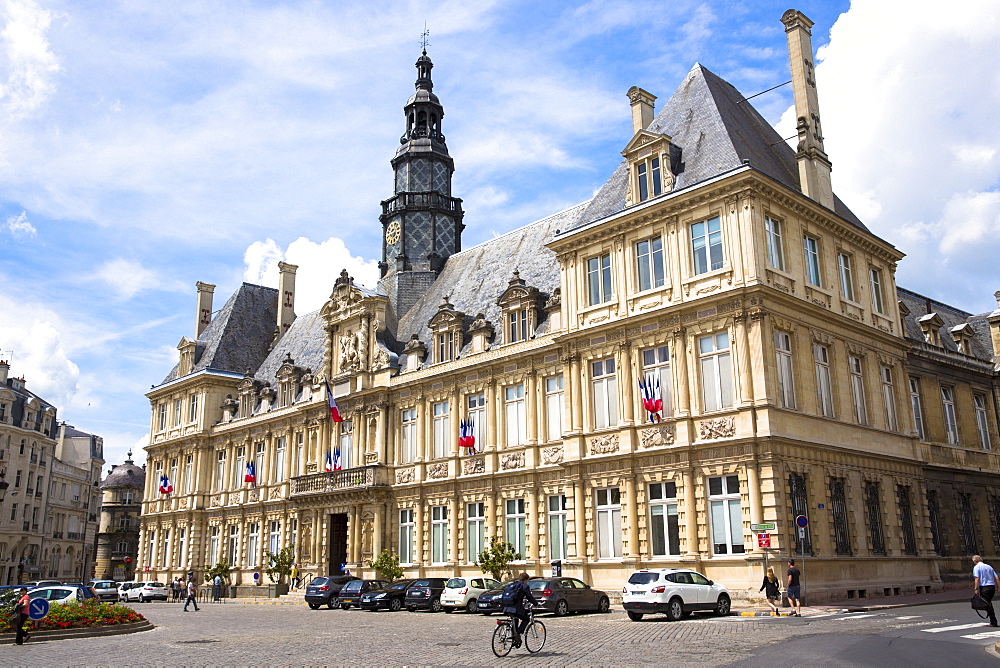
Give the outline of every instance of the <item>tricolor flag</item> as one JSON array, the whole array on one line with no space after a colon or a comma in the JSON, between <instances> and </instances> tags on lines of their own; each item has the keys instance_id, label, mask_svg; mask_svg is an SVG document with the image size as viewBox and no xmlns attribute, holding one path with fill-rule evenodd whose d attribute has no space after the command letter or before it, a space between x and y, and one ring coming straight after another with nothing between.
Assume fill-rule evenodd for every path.
<instances>
[{"instance_id":1,"label":"tricolor flag","mask_svg":"<svg viewBox=\"0 0 1000 668\"><path fill-rule=\"evenodd\" d=\"M252 487L255 487L256 478L255 465L251 460L251 462L247 462L245 472L244 481L250 483Z\"/></svg>"},{"instance_id":2,"label":"tricolor flag","mask_svg":"<svg viewBox=\"0 0 1000 668\"><path fill-rule=\"evenodd\" d=\"M334 466L331 451L328 450L325 467L325 472L329 472L334 470Z\"/></svg>"},{"instance_id":3,"label":"tricolor flag","mask_svg":"<svg viewBox=\"0 0 1000 668\"><path fill-rule=\"evenodd\" d=\"M163 474L160 478L159 492L165 495L169 495L173 490L173 485L171 484L167 475Z\"/></svg>"},{"instance_id":4,"label":"tricolor flag","mask_svg":"<svg viewBox=\"0 0 1000 668\"><path fill-rule=\"evenodd\" d=\"M335 451L333 455L332 468L335 471L342 470L342 466L341 453L339 446Z\"/></svg>"},{"instance_id":5,"label":"tricolor flag","mask_svg":"<svg viewBox=\"0 0 1000 668\"><path fill-rule=\"evenodd\" d=\"M332 422L342 422L343 418L340 413L333 394L328 382L325 382L328 396L328 401L330 412Z\"/></svg>"},{"instance_id":6,"label":"tricolor flag","mask_svg":"<svg viewBox=\"0 0 1000 668\"><path fill-rule=\"evenodd\" d=\"M476 454L475 443L474 424L471 419L465 419L460 422L459 442L459 446L470 450L468 454Z\"/></svg>"},{"instance_id":7,"label":"tricolor flag","mask_svg":"<svg viewBox=\"0 0 1000 668\"><path fill-rule=\"evenodd\" d=\"M639 386L644 410L648 413L648 418L650 422L656 423L661 421L662 401L659 380L655 377L648 377L639 381Z\"/></svg>"}]
</instances>

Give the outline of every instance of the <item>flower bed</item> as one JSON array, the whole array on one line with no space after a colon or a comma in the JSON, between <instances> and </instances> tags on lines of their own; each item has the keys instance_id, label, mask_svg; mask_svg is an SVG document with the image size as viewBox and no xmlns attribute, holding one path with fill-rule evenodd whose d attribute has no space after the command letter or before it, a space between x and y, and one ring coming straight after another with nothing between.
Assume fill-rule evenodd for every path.
<instances>
[{"instance_id":1,"label":"flower bed","mask_svg":"<svg viewBox=\"0 0 1000 668\"><path fill-rule=\"evenodd\" d=\"M144 621L145 617L129 607L93 600L89 600L83 603L74 602L63 604L55 604L51 605L48 615L34 625L36 629L58 629L81 628L126 624ZM3 616L3 629L9 632L14 631L13 626L8 622L9 612Z\"/></svg>"}]
</instances>

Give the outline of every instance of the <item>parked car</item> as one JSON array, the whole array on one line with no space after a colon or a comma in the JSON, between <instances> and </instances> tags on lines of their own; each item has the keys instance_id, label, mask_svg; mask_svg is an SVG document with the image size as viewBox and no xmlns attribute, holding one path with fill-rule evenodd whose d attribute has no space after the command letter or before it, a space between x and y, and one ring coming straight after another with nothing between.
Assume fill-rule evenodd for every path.
<instances>
[{"instance_id":1,"label":"parked car","mask_svg":"<svg viewBox=\"0 0 1000 668\"><path fill-rule=\"evenodd\" d=\"M94 580L90 586L96 591L98 598L102 601L109 601L116 602L119 598L118 589L119 583L114 581L106 580Z\"/></svg>"},{"instance_id":2,"label":"parked car","mask_svg":"<svg viewBox=\"0 0 1000 668\"><path fill-rule=\"evenodd\" d=\"M344 584L361 579L354 576L323 576L313 578L306 588L305 599L311 609L315 610L324 604L331 609L337 605L337 598Z\"/></svg>"},{"instance_id":3,"label":"parked car","mask_svg":"<svg viewBox=\"0 0 1000 668\"><path fill-rule=\"evenodd\" d=\"M54 585L39 587L29 590L28 594L31 599L40 598L46 599L52 604L60 604L74 602L83 602L89 599L96 599L97 595L91 587L72 585Z\"/></svg>"},{"instance_id":4,"label":"parked car","mask_svg":"<svg viewBox=\"0 0 1000 668\"><path fill-rule=\"evenodd\" d=\"M731 600L727 587L714 582L698 572L686 569L644 569L632 573L623 589L623 606L631 620L640 621L645 613L664 613L671 622L687 616L693 611L712 611L721 616L729 615Z\"/></svg>"},{"instance_id":5,"label":"parked car","mask_svg":"<svg viewBox=\"0 0 1000 668\"><path fill-rule=\"evenodd\" d=\"M528 581L529 587L538 604L535 610L541 612L551 612L557 616L563 616L571 612L595 611L602 613L609 612L610 602L606 592L593 588L579 579L568 577L535 577Z\"/></svg>"},{"instance_id":6,"label":"parked car","mask_svg":"<svg viewBox=\"0 0 1000 668\"><path fill-rule=\"evenodd\" d=\"M382 589L372 591L362 594L360 608L374 611L385 608L391 611L397 611L402 609L407 588L416 580L408 579L410 580L401 580L394 582Z\"/></svg>"},{"instance_id":7,"label":"parked car","mask_svg":"<svg viewBox=\"0 0 1000 668\"><path fill-rule=\"evenodd\" d=\"M31 581L21 585L31 589L38 587L59 585L64 584L59 580L39 580L37 581Z\"/></svg>"},{"instance_id":8,"label":"parked car","mask_svg":"<svg viewBox=\"0 0 1000 668\"><path fill-rule=\"evenodd\" d=\"M499 586L499 582L491 578L481 577L470 578L456 577L448 580L440 598L441 604L445 612L449 613L459 609L464 609L472 614L478 610L477 603L480 595Z\"/></svg>"},{"instance_id":9,"label":"parked car","mask_svg":"<svg viewBox=\"0 0 1000 668\"><path fill-rule=\"evenodd\" d=\"M405 592L404 603L408 611L412 612L421 609L428 609L432 612L439 612L443 609L440 598L445 588L448 578L423 578L415 581Z\"/></svg>"},{"instance_id":10,"label":"parked car","mask_svg":"<svg viewBox=\"0 0 1000 668\"><path fill-rule=\"evenodd\" d=\"M344 611L353 606L360 607L361 597L365 593L382 589L389 586L390 582L383 580L353 580L344 584L337 598L337 603Z\"/></svg>"},{"instance_id":11,"label":"parked car","mask_svg":"<svg viewBox=\"0 0 1000 668\"><path fill-rule=\"evenodd\" d=\"M118 598L119 602L124 602L128 600L127 595L127 590L138 583L131 581L127 581L119 584L118 589Z\"/></svg>"},{"instance_id":12,"label":"parked car","mask_svg":"<svg viewBox=\"0 0 1000 668\"><path fill-rule=\"evenodd\" d=\"M137 601L141 603L153 600L161 600L166 601L168 596L166 587L163 583L154 581L141 581L132 583L130 587L124 591L124 599L126 602Z\"/></svg>"},{"instance_id":13,"label":"parked car","mask_svg":"<svg viewBox=\"0 0 1000 668\"><path fill-rule=\"evenodd\" d=\"M502 612L501 597L504 588L515 580L509 580L498 584L497 586L479 595L477 602L477 611L487 616L496 613Z\"/></svg>"}]
</instances>

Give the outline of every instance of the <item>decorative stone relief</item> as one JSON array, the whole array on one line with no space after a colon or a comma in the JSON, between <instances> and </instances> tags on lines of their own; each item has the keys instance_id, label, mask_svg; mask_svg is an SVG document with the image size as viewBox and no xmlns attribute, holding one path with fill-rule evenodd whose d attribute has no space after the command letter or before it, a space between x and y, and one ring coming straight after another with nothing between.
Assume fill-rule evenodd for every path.
<instances>
[{"instance_id":1,"label":"decorative stone relief","mask_svg":"<svg viewBox=\"0 0 1000 668\"><path fill-rule=\"evenodd\" d=\"M211 501L210 506L222 506L223 502L222 501L222 494L216 494L211 497Z\"/></svg>"},{"instance_id":2,"label":"decorative stone relief","mask_svg":"<svg viewBox=\"0 0 1000 668\"><path fill-rule=\"evenodd\" d=\"M640 446L644 448L673 445L676 433L675 425L671 424L661 424L651 428L647 429L641 432L640 439Z\"/></svg>"},{"instance_id":3,"label":"decorative stone relief","mask_svg":"<svg viewBox=\"0 0 1000 668\"><path fill-rule=\"evenodd\" d=\"M270 490L269 495L269 499L273 500L276 499L280 499L282 496L281 487L275 487Z\"/></svg>"},{"instance_id":4,"label":"decorative stone relief","mask_svg":"<svg viewBox=\"0 0 1000 668\"><path fill-rule=\"evenodd\" d=\"M248 501L252 502L256 502L260 500L260 491L257 487L250 490L248 497Z\"/></svg>"},{"instance_id":5,"label":"decorative stone relief","mask_svg":"<svg viewBox=\"0 0 1000 668\"><path fill-rule=\"evenodd\" d=\"M306 470L307 468L307 473L316 473L318 469L318 465L315 463L310 462L312 463L307 463Z\"/></svg>"},{"instance_id":6,"label":"decorative stone relief","mask_svg":"<svg viewBox=\"0 0 1000 668\"><path fill-rule=\"evenodd\" d=\"M415 471L412 467L407 469L403 469L396 472L396 483L401 484L410 483L414 481L415 477Z\"/></svg>"},{"instance_id":7,"label":"decorative stone relief","mask_svg":"<svg viewBox=\"0 0 1000 668\"><path fill-rule=\"evenodd\" d=\"M382 369L388 366L390 361L390 356L388 351L384 348L379 347L372 360L372 370Z\"/></svg>"},{"instance_id":8,"label":"decorative stone relief","mask_svg":"<svg viewBox=\"0 0 1000 668\"><path fill-rule=\"evenodd\" d=\"M731 418L721 418L699 422L699 430L700 438L705 440L730 437L735 436L735 419Z\"/></svg>"},{"instance_id":9,"label":"decorative stone relief","mask_svg":"<svg viewBox=\"0 0 1000 668\"><path fill-rule=\"evenodd\" d=\"M522 468L525 466L525 457L523 452L516 453L507 453L501 456L501 468L504 470L508 470Z\"/></svg>"},{"instance_id":10,"label":"decorative stone relief","mask_svg":"<svg viewBox=\"0 0 1000 668\"><path fill-rule=\"evenodd\" d=\"M342 373L358 370L361 362L358 350L358 335L348 330L339 340L339 368Z\"/></svg>"},{"instance_id":11,"label":"decorative stone relief","mask_svg":"<svg viewBox=\"0 0 1000 668\"><path fill-rule=\"evenodd\" d=\"M553 447L543 448L541 452L543 464L558 464L563 461L564 451L562 446L551 446Z\"/></svg>"},{"instance_id":12,"label":"decorative stone relief","mask_svg":"<svg viewBox=\"0 0 1000 668\"><path fill-rule=\"evenodd\" d=\"M184 509L188 507L188 500L185 498L181 498L179 501L179 508Z\"/></svg>"},{"instance_id":13,"label":"decorative stone relief","mask_svg":"<svg viewBox=\"0 0 1000 668\"><path fill-rule=\"evenodd\" d=\"M365 460L366 464L376 464L378 461L378 453L370 452L365 454Z\"/></svg>"},{"instance_id":14,"label":"decorative stone relief","mask_svg":"<svg viewBox=\"0 0 1000 668\"><path fill-rule=\"evenodd\" d=\"M305 561L311 559L311 538L312 528L311 524L304 524L301 529L301 534L299 544L299 552L300 560Z\"/></svg>"},{"instance_id":15,"label":"decorative stone relief","mask_svg":"<svg viewBox=\"0 0 1000 668\"><path fill-rule=\"evenodd\" d=\"M593 437L590 441L589 454L604 454L617 452L619 447L619 436L617 433Z\"/></svg>"},{"instance_id":16,"label":"decorative stone relief","mask_svg":"<svg viewBox=\"0 0 1000 668\"><path fill-rule=\"evenodd\" d=\"M467 459L463 462L463 474L469 475L472 474L476 474L485 472L485 461L483 457L475 457Z\"/></svg>"},{"instance_id":17,"label":"decorative stone relief","mask_svg":"<svg viewBox=\"0 0 1000 668\"><path fill-rule=\"evenodd\" d=\"M448 474L448 465L444 463L437 463L429 466L428 469L428 477L434 479L446 478Z\"/></svg>"},{"instance_id":18,"label":"decorative stone relief","mask_svg":"<svg viewBox=\"0 0 1000 668\"><path fill-rule=\"evenodd\" d=\"M372 513L365 511L362 515L361 523L362 543L362 558L374 558L373 550L374 518Z\"/></svg>"}]
</instances>

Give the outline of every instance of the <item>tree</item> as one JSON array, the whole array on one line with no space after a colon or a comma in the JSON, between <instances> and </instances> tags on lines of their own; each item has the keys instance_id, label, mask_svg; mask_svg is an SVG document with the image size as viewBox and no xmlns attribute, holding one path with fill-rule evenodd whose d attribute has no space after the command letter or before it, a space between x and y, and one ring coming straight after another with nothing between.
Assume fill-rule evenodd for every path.
<instances>
[{"instance_id":1,"label":"tree","mask_svg":"<svg viewBox=\"0 0 1000 668\"><path fill-rule=\"evenodd\" d=\"M264 554L269 567L265 571L272 582L280 583L284 583L285 577L290 575L292 567L294 564L294 549L291 547L287 547L274 554L266 549Z\"/></svg>"},{"instance_id":2,"label":"tree","mask_svg":"<svg viewBox=\"0 0 1000 668\"><path fill-rule=\"evenodd\" d=\"M205 582L213 582L216 575L221 577L223 581L228 583L229 578L229 574L232 568L225 560L217 563L214 567L205 566Z\"/></svg>"},{"instance_id":3,"label":"tree","mask_svg":"<svg viewBox=\"0 0 1000 668\"><path fill-rule=\"evenodd\" d=\"M484 574L488 574L496 580L500 581L513 578L513 571L510 567L511 561L520 560L524 557L516 552L513 545L495 536L491 539L488 547L480 553L474 564L479 567ZM509 576L505 578L505 574Z\"/></svg>"},{"instance_id":4,"label":"tree","mask_svg":"<svg viewBox=\"0 0 1000 668\"><path fill-rule=\"evenodd\" d=\"M398 579L403 575L403 571L399 566L399 558L387 549L384 549L374 561L369 561L369 566L373 568L385 578L391 581Z\"/></svg>"}]
</instances>

